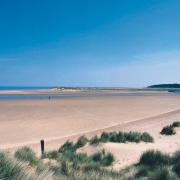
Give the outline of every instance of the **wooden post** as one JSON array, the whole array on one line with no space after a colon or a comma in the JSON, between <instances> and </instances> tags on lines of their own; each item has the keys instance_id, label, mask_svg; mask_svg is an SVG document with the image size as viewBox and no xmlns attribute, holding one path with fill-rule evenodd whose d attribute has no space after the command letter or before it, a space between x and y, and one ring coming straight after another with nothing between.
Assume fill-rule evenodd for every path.
<instances>
[{"instance_id":1,"label":"wooden post","mask_svg":"<svg viewBox=\"0 0 180 180\"><path fill-rule=\"evenodd\" d=\"M42 140L40 141L41 147L41 154L43 157L44 151L44 140Z\"/></svg>"}]
</instances>

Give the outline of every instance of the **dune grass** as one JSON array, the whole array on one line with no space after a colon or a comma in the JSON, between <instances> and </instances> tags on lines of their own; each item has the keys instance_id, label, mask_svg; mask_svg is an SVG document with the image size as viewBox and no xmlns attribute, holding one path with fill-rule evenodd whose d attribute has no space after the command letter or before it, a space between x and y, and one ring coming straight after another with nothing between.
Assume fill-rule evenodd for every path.
<instances>
[{"instance_id":1,"label":"dune grass","mask_svg":"<svg viewBox=\"0 0 180 180\"><path fill-rule=\"evenodd\" d=\"M114 132L106 133L108 132L104 132L99 136L101 137L95 136L90 139L90 144L95 145L99 144L100 143L112 142L119 143L133 142L138 143L142 141L143 142L154 142L154 140L152 136L148 133L146 132L142 133L136 132Z\"/></svg>"},{"instance_id":2,"label":"dune grass","mask_svg":"<svg viewBox=\"0 0 180 180\"><path fill-rule=\"evenodd\" d=\"M24 148L18 149L15 153L15 158L16 158L20 161L28 162L30 165L36 165L39 161L39 160L36 155L35 152L33 152L30 148L26 147L22 147Z\"/></svg>"},{"instance_id":3,"label":"dune grass","mask_svg":"<svg viewBox=\"0 0 180 180\"><path fill-rule=\"evenodd\" d=\"M93 154L89 155L85 153L79 153L78 149L83 147L88 143L96 144L100 143L113 142L123 143L128 142L135 142L137 143L141 141L148 142L153 142L153 138L147 133L143 133L131 132L127 133L121 132L104 132L99 136L95 136L89 140L84 136L80 137L75 143L68 141L63 144L58 150L47 152L39 159L34 152L30 148L26 147L17 150L14 155L10 157L7 153L0 153L0 179L15 180L82 180L93 180L106 179L111 180L115 179L122 180L138 180L142 179L163 180L172 180L180 179L180 151L176 152L171 156L167 154L162 153L159 151L152 151L154 150L147 151L142 154L138 163L134 165L128 167L120 171L116 171L110 170L112 165L115 161L115 157L110 153L109 153L104 150L99 151Z\"/></svg>"},{"instance_id":4,"label":"dune grass","mask_svg":"<svg viewBox=\"0 0 180 180\"><path fill-rule=\"evenodd\" d=\"M158 180L177 180L180 178L179 171L179 165L180 159L179 152L177 152L172 156L162 153L158 151L148 151L143 153L138 164L129 167L124 170L117 172L108 170L103 167L106 167L105 159L111 160L106 152L102 150L102 151L95 153L88 157L86 154L80 155L79 162L74 157L76 164L75 164L68 160L64 161L59 165L58 171L55 173L57 177L66 177L70 179L85 179L89 180L100 179L108 179L137 180L143 179Z\"/></svg>"},{"instance_id":5,"label":"dune grass","mask_svg":"<svg viewBox=\"0 0 180 180\"><path fill-rule=\"evenodd\" d=\"M73 143L73 142L68 141L66 142L59 148L58 152L64 153L65 152L70 151L74 152L76 149L76 148Z\"/></svg>"},{"instance_id":6,"label":"dune grass","mask_svg":"<svg viewBox=\"0 0 180 180\"><path fill-rule=\"evenodd\" d=\"M76 150L78 148L80 148L84 146L88 143L89 140L84 136L81 136L77 141L75 145Z\"/></svg>"},{"instance_id":7,"label":"dune grass","mask_svg":"<svg viewBox=\"0 0 180 180\"><path fill-rule=\"evenodd\" d=\"M57 151L53 151L45 153L43 157L45 159L52 159L56 160L57 164L52 166L51 169L53 172L55 176L63 178L67 177L70 179L76 179L78 175L78 173L81 178L83 177L87 177L85 179L92 176L92 174L96 174L96 175L101 172L106 172L107 175L109 173L103 168L109 166L113 163L115 159L113 155L110 153L108 153L103 150L88 156L87 154L83 153L77 153L77 149L82 147L87 144L88 140L86 137L83 136L78 139L76 143L75 143L68 141L63 144ZM98 169L98 173L96 172Z\"/></svg>"},{"instance_id":8,"label":"dune grass","mask_svg":"<svg viewBox=\"0 0 180 180\"><path fill-rule=\"evenodd\" d=\"M98 145L100 142L100 140L97 135L93 137L90 139L90 144L93 145Z\"/></svg>"},{"instance_id":9,"label":"dune grass","mask_svg":"<svg viewBox=\"0 0 180 180\"><path fill-rule=\"evenodd\" d=\"M105 150L103 150L101 151L96 153L90 156L90 159L92 159L92 161L100 163L100 165L105 166L110 166L114 161L115 160L113 155L110 153L106 153Z\"/></svg>"},{"instance_id":10,"label":"dune grass","mask_svg":"<svg viewBox=\"0 0 180 180\"><path fill-rule=\"evenodd\" d=\"M177 152L170 156L167 154L162 153L159 151L149 150L151 151L144 152L141 157L138 164L137 163L137 168L138 170L136 174L136 177L147 177L151 180L162 180L176 180L180 179L180 152Z\"/></svg>"},{"instance_id":11,"label":"dune grass","mask_svg":"<svg viewBox=\"0 0 180 180\"><path fill-rule=\"evenodd\" d=\"M161 135L175 135L176 133L176 132L173 126L169 125L171 126L165 126L161 131Z\"/></svg>"},{"instance_id":12,"label":"dune grass","mask_svg":"<svg viewBox=\"0 0 180 180\"><path fill-rule=\"evenodd\" d=\"M173 122L172 126L175 127L180 127L180 121L177 121Z\"/></svg>"},{"instance_id":13,"label":"dune grass","mask_svg":"<svg viewBox=\"0 0 180 180\"><path fill-rule=\"evenodd\" d=\"M167 154L163 154L159 151L156 151L152 150L150 151L146 151L148 152L143 153L140 159L139 164L143 165L152 166L167 165L169 165L171 161L171 159L169 155Z\"/></svg>"},{"instance_id":14,"label":"dune grass","mask_svg":"<svg viewBox=\"0 0 180 180\"><path fill-rule=\"evenodd\" d=\"M175 135L176 133L175 128L180 127L180 122L178 121L173 122L171 125L170 125L163 127L163 128L160 133L162 135Z\"/></svg>"},{"instance_id":15,"label":"dune grass","mask_svg":"<svg viewBox=\"0 0 180 180\"><path fill-rule=\"evenodd\" d=\"M123 177L121 173L117 172L113 172L106 169L106 167L111 166L115 160L114 156L110 153L106 152L103 150L88 156L87 154L83 153L77 153L77 149L81 148L88 143L92 144L96 144L108 142L117 142L121 143L130 142L138 142L142 141L149 142L153 142L153 138L147 133L142 133L132 132L126 133L118 132L104 133L99 136L95 136L89 140L85 136L81 136L75 143L68 141L63 144L58 150L47 152L39 159L34 152L30 148L26 147L20 148L14 153L14 157L9 158L2 154L1 153L0 159L1 163L0 172L0 178L8 179L8 180L13 178L20 180L32 180L36 179L38 180L42 178L45 179L44 174L51 179L100 179L104 178L113 179ZM44 163L44 159L48 160L49 163ZM51 163L51 159L56 162L55 164ZM4 156L4 161L2 160Z\"/></svg>"},{"instance_id":16,"label":"dune grass","mask_svg":"<svg viewBox=\"0 0 180 180\"><path fill-rule=\"evenodd\" d=\"M102 176L106 177L104 175L105 173L107 177L111 176L109 171L104 168L106 167L111 166L115 159L113 155L110 153L108 153L103 150L88 156L87 154L83 153L78 153L75 151L79 148L76 147L81 147L87 143L87 142L86 138L82 137L75 143L67 141L60 147L58 151L53 151L46 153L45 154L43 158L51 158L56 160L56 165L51 166L51 169L56 177L61 179L65 178L74 179L95 179L96 175L99 179L101 175Z\"/></svg>"},{"instance_id":17,"label":"dune grass","mask_svg":"<svg viewBox=\"0 0 180 180\"><path fill-rule=\"evenodd\" d=\"M161 166L159 167L156 168L158 169L154 169L154 171L150 173L149 174L149 180L178 180L178 177L173 173L172 173L170 168L169 167Z\"/></svg>"},{"instance_id":18,"label":"dune grass","mask_svg":"<svg viewBox=\"0 0 180 180\"><path fill-rule=\"evenodd\" d=\"M42 172L36 172L36 170L30 166L25 162L24 161L20 161L6 153L0 153L0 179L5 180L39 180L52 179L53 176L51 175L54 174L47 169L45 167Z\"/></svg>"},{"instance_id":19,"label":"dune grass","mask_svg":"<svg viewBox=\"0 0 180 180\"><path fill-rule=\"evenodd\" d=\"M138 164L130 166L118 172L113 171L106 168L111 165L115 160L112 154L108 153L103 150L93 154L89 156L83 153L78 153L74 150L74 146L76 146L76 143L66 142L56 151L52 151L45 154L43 158L49 159L48 167L44 164L43 168L40 173L37 171L38 163L31 164L29 160L29 154L34 157L34 152L26 148L19 149L14 157L9 155L5 153L0 153L0 179L15 180L79 180L84 179L88 180L111 179L128 180L126 179L133 180L147 179L154 180L178 180L180 177L180 152L175 152L172 156L156 151L151 150L143 153ZM55 160L56 163L51 163L51 159ZM43 159L37 159L35 160L43 162ZM17 159L17 154L21 154L22 151L23 156L19 155ZM24 156L27 151L28 156ZM71 146L72 150L68 148L66 148Z\"/></svg>"}]
</instances>

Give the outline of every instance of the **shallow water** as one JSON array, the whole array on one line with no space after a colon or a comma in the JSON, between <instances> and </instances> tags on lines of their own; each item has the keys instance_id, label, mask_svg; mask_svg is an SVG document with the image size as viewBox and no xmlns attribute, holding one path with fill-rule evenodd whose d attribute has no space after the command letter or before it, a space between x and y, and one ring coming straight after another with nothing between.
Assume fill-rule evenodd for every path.
<instances>
[{"instance_id":1,"label":"shallow water","mask_svg":"<svg viewBox=\"0 0 180 180\"><path fill-rule=\"evenodd\" d=\"M163 95L160 93L143 93L139 92L141 93L67 93L59 94L55 93L49 94L0 94L0 100L23 100L30 99L28 100L39 99L49 99L49 100L53 99L57 99L71 97L69 98L80 97L99 97L110 96L108 97L115 96L154 96ZM178 93L174 93L168 94L173 96L180 95L180 92L176 92Z\"/></svg>"}]
</instances>

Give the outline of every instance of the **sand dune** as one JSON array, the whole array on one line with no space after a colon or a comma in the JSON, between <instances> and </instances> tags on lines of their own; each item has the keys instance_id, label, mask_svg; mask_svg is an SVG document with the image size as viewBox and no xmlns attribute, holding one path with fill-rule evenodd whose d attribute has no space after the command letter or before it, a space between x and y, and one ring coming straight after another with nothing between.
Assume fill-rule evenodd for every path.
<instances>
[{"instance_id":1,"label":"sand dune","mask_svg":"<svg viewBox=\"0 0 180 180\"><path fill-rule=\"evenodd\" d=\"M155 141L154 143L125 143L127 144L119 143L108 143L102 144L97 147L89 146L84 147L79 151L82 152L91 153L103 149L110 152L114 154L116 158L116 162L114 165L114 169L118 169L137 162L140 156L144 151L152 149L157 150L159 150L165 153L173 153L176 151L180 150L180 128L176 128L176 135L172 136L164 136L160 135L160 131L164 126L169 125L175 121L180 120L180 109L178 110L156 116L138 120L133 122L127 123L123 125L118 125L104 130L107 131L114 131L118 130L125 131L129 131L148 132L154 137ZM95 134L98 132L94 133Z\"/></svg>"}]
</instances>

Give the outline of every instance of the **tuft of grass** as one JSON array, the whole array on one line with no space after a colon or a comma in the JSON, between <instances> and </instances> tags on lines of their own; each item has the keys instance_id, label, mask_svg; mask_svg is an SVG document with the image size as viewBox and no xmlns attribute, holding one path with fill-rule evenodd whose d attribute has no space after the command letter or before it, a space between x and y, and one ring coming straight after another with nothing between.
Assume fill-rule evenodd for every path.
<instances>
[{"instance_id":1,"label":"tuft of grass","mask_svg":"<svg viewBox=\"0 0 180 180\"><path fill-rule=\"evenodd\" d=\"M173 170L180 178L180 161L179 161L173 166Z\"/></svg>"},{"instance_id":2,"label":"tuft of grass","mask_svg":"<svg viewBox=\"0 0 180 180\"><path fill-rule=\"evenodd\" d=\"M56 159L54 160L58 159L59 153L58 151L54 150L55 151L51 151L43 154L42 159L47 158L52 159Z\"/></svg>"},{"instance_id":3,"label":"tuft of grass","mask_svg":"<svg viewBox=\"0 0 180 180\"><path fill-rule=\"evenodd\" d=\"M109 133L105 132L104 131L101 135L100 140L101 142L105 143L111 140L110 139Z\"/></svg>"},{"instance_id":4,"label":"tuft of grass","mask_svg":"<svg viewBox=\"0 0 180 180\"><path fill-rule=\"evenodd\" d=\"M52 179L52 172L50 172L46 169L43 170L43 172L39 172L33 171L33 168L27 165L24 161L22 162L14 158L9 156L8 154L4 153L0 153L0 179L5 180L37 180Z\"/></svg>"},{"instance_id":5,"label":"tuft of grass","mask_svg":"<svg viewBox=\"0 0 180 180\"><path fill-rule=\"evenodd\" d=\"M104 132L100 135L100 139L98 136L94 136L92 139L91 137L90 144L94 144L96 145L100 143L112 142L123 143L130 142L134 142L138 143L142 141L145 142L154 142L154 140L152 136L148 133L147 132L141 133L137 132L133 132L129 131L131 132L109 132L111 133Z\"/></svg>"},{"instance_id":6,"label":"tuft of grass","mask_svg":"<svg viewBox=\"0 0 180 180\"><path fill-rule=\"evenodd\" d=\"M67 176L68 176L70 169L69 171L69 166L67 162L65 161L64 160L61 164L61 170L62 174L66 175Z\"/></svg>"},{"instance_id":7,"label":"tuft of grass","mask_svg":"<svg viewBox=\"0 0 180 180\"><path fill-rule=\"evenodd\" d=\"M141 133L135 132L131 132L131 131L128 133L124 133L125 139L126 141L130 142L134 142L139 143L141 140Z\"/></svg>"},{"instance_id":8,"label":"tuft of grass","mask_svg":"<svg viewBox=\"0 0 180 180\"><path fill-rule=\"evenodd\" d=\"M86 145L88 141L88 140L85 136L81 136L78 140L75 145L76 148L80 148Z\"/></svg>"},{"instance_id":9,"label":"tuft of grass","mask_svg":"<svg viewBox=\"0 0 180 180\"><path fill-rule=\"evenodd\" d=\"M12 180L10 179L18 180L18 178L21 179L26 177L25 173L23 171L22 166L21 168L22 163L16 163L16 161L14 161L7 156L8 155L4 153L0 153L0 179Z\"/></svg>"},{"instance_id":10,"label":"tuft of grass","mask_svg":"<svg viewBox=\"0 0 180 180\"><path fill-rule=\"evenodd\" d=\"M97 135L93 137L90 139L90 144L93 145L98 145L100 142L100 140Z\"/></svg>"},{"instance_id":11,"label":"tuft of grass","mask_svg":"<svg viewBox=\"0 0 180 180\"><path fill-rule=\"evenodd\" d=\"M143 177L148 177L148 175L150 171L150 167L145 165L142 165L137 168L138 170L135 176L136 177L138 178Z\"/></svg>"},{"instance_id":12,"label":"tuft of grass","mask_svg":"<svg viewBox=\"0 0 180 180\"><path fill-rule=\"evenodd\" d=\"M17 160L27 162L31 165L37 165L38 163L38 159L34 151L33 152L30 148L26 147L24 147L22 148L17 150L14 155L16 159L19 159Z\"/></svg>"},{"instance_id":13,"label":"tuft of grass","mask_svg":"<svg viewBox=\"0 0 180 180\"><path fill-rule=\"evenodd\" d=\"M172 135L176 134L175 128L178 127L180 127L180 122L178 121L176 121L171 124L172 125L166 126L162 129L160 133L163 135Z\"/></svg>"},{"instance_id":14,"label":"tuft of grass","mask_svg":"<svg viewBox=\"0 0 180 180\"><path fill-rule=\"evenodd\" d=\"M180 178L180 151L177 151L177 153L176 151L172 157L172 163L174 164L173 169L173 170Z\"/></svg>"},{"instance_id":15,"label":"tuft of grass","mask_svg":"<svg viewBox=\"0 0 180 180\"><path fill-rule=\"evenodd\" d=\"M112 164L115 160L114 156L110 153L107 153L104 158L101 164L104 166L108 166L112 165Z\"/></svg>"},{"instance_id":16,"label":"tuft of grass","mask_svg":"<svg viewBox=\"0 0 180 180\"><path fill-rule=\"evenodd\" d=\"M170 126L166 126L161 130L161 134L164 135L175 135L176 133L173 126L171 124Z\"/></svg>"},{"instance_id":17,"label":"tuft of grass","mask_svg":"<svg viewBox=\"0 0 180 180\"><path fill-rule=\"evenodd\" d=\"M125 143L126 141L125 133L121 132L118 132L117 137L118 142L121 143Z\"/></svg>"},{"instance_id":18,"label":"tuft of grass","mask_svg":"<svg viewBox=\"0 0 180 180\"><path fill-rule=\"evenodd\" d=\"M153 171L155 172L150 173L149 178L151 180L170 180L174 179L171 175L170 170L166 167L158 167L158 168Z\"/></svg>"},{"instance_id":19,"label":"tuft of grass","mask_svg":"<svg viewBox=\"0 0 180 180\"><path fill-rule=\"evenodd\" d=\"M178 151L174 153L171 159L172 159L172 163L174 164L178 162L180 162L180 151Z\"/></svg>"},{"instance_id":20,"label":"tuft of grass","mask_svg":"<svg viewBox=\"0 0 180 180\"><path fill-rule=\"evenodd\" d=\"M76 149L73 143L73 142L68 141L66 142L59 148L58 152L64 153L65 152L70 152L68 151L74 152Z\"/></svg>"},{"instance_id":21,"label":"tuft of grass","mask_svg":"<svg viewBox=\"0 0 180 180\"><path fill-rule=\"evenodd\" d=\"M86 173L92 171L99 171L100 169L100 167L98 163L87 163L89 164L85 164L83 168L84 173Z\"/></svg>"},{"instance_id":22,"label":"tuft of grass","mask_svg":"<svg viewBox=\"0 0 180 180\"><path fill-rule=\"evenodd\" d=\"M118 142L118 133L116 132L110 132L109 135L109 141L112 142Z\"/></svg>"},{"instance_id":23,"label":"tuft of grass","mask_svg":"<svg viewBox=\"0 0 180 180\"><path fill-rule=\"evenodd\" d=\"M180 127L180 121L177 121L173 122L172 126L175 127Z\"/></svg>"},{"instance_id":24,"label":"tuft of grass","mask_svg":"<svg viewBox=\"0 0 180 180\"><path fill-rule=\"evenodd\" d=\"M99 163L103 166L109 166L113 163L115 159L113 155L110 153L106 153L105 150L103 150L94 154L90 157L94 162L98 162Z\"/></svg>"},{"instance_id":25,"label":"tuft of grass","mask_svg":"<svg viewBox=\"0 0 180 180\"><path fill-rule=\"evenodd\" d=\"M148 151L142 154L140 158L139 164L142 165L153 166L168 165L170 164L171 160L170 156L166 154L164 154L159 151L149 150L151 151Z\"/></svg>"},{"instance_id":26,"label":"tuft of grass","mask_svg":"<svg viewBox=\"0 0 180 180\"><path fill-rule=\"evenodd\" d=\"M79 163L79 164L88 162L89 161L88 157L86 153L76 153L71 157L73 158L68 159L74 163Z\"/></svg>"},{"instance_id":27,"label":"tuft of grass","mask_svg":"<svg viewBox=\"0 0 180 180\"><path fill-rule=\"evenodd\" d=\"M145 132L141 135L141 141L146 142L154 142L154 139L153 138L149 133Z\"/></svg>"}]
</instances>

